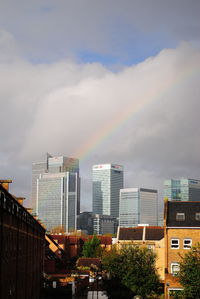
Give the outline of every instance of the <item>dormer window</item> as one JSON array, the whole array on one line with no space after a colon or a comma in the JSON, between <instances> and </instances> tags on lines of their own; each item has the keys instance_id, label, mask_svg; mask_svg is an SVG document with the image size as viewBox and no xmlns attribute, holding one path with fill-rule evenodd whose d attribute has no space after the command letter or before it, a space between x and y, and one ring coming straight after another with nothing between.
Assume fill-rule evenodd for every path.
<instances>
[{"instance_id":1,"label":"dormer window","mask_svg":"<svg viewBox=\"0 0 200 299\"><path fill-rule=\"evenodd\" d=\"M200 213L195 213L195 220L200 221Z\"/></svg>"},{"instance_id":2,"label":"dormer window","mask_svg":"<svg viewBox=\"0 0 200 299\"><path fill-rule=\"evenodd\" d=\"M176 221L184 221L185 219L185 213L176 213Z\"/></svg>"}]
</instances>

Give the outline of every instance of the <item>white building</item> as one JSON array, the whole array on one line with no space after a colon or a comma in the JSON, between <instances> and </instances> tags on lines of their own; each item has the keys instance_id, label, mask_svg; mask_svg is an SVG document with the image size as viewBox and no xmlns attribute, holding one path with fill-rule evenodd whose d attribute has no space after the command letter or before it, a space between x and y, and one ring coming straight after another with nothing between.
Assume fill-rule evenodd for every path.
<instances>
[{"instance_id":1,"label":"white building","mask_svg":"<svg viewBox=\"0 0 200 299\"><path fill-rule=\"evenodd\" d=\"M119 224L120 227L134 227L139 225L137 224L148 224L151 226L158 226L158 195L157 190L148 189L140 188L128 188L126 189L120 189L120 201Z\"/></svg>"},{"instance_id":2,"label":"white building","mask_svg":"<svg viewBox=\"0 0 200 299\"><path fill-rule=\"evenodd\" d=\"M119 197L120 189L123 188L123 166L114 164L103 164L99 165L94 165L93 168L93 214L109 215L115 217L119 217Z\"/></svg>"}]
</instances>

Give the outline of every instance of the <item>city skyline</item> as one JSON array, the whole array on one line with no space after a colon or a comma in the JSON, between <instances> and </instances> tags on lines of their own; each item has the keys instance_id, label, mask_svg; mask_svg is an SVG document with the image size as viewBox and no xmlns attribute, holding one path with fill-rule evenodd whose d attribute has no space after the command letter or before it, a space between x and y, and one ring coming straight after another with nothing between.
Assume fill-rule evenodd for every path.
<instances>
[{"instance_id":1,"label":"city skyline","mask_svg":"<svg viewBox=\"0 0 200 299\"><path fill-rule=\"evenodd\" d=\"M0 98L1 108L0 131L2 143L0 151L0 177L14 179L11 188L12 193L28 198L24 205L31 206L31 162L43 160L43 155L48 151L54 155L64 155L79 158L82 181L82 210L91 210L92 200L91 180L92 176L92 165L103 163L116 163L124 166L126 187L138 186L160 190L159 196L160 206L163 201L163 180L170 178L200 178L200 157L198 151L200 141L198 132L200 107L199 95L200 91L199 77L200 69L200 2L195 0L190 3L184 0L168 1L127 0L122 2L113 0L97 2L91 1L69 1L57 2L50 0L28 2L20 0L15 3L3 0L1 4L0 17Z\"/></svg>"}]
</instances>

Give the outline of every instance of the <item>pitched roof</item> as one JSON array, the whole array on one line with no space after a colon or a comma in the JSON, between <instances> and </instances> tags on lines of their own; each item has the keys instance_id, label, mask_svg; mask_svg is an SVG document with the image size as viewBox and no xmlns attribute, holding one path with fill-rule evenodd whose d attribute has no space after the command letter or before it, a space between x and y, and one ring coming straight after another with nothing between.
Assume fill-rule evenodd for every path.
<instances>
[{"instance_id":1,"label":"pitched roof","mask_svg":"<svg viewBox=\"0 0 200 299\"><path fill-rule=\"evenodd\" d=\"M196 220L196 213L200 213L200 201L198 202L184 201L168 201L167 204L167 215L166 224L167 226L180 227L200 227L200 220ZM177 220L177 213L184 213L185 216L185 220Z\"/></svg>"},{"instance_id":2,"label":"pitched roof","mask_svg":"<svg viewBox=\"0 0 200 299\"><path fill-rule=\"evenodd\" d=\"M144 227L140 226L139 227L129 228L119 228L119 235L118 240L143 240L143 231ZM161 240L164 236L164 231L163 227L153 226L146 226L145 240Z\"/></svg>"}]
</instances>

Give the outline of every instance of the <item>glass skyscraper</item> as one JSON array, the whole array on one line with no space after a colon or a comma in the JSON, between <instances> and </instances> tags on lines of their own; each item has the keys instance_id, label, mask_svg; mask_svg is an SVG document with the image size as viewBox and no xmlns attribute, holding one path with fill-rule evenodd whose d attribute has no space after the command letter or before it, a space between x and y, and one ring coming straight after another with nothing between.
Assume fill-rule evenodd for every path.
<instances>
[{"instance_id":1,"label":"glass skyscraper","mask_svg":"<svg viewBox=\"0 0 200 299\"><path fill-rule=\"evenodd\" d=\"M120 227L134 227L140 224L148 224L152 226L158 226L158 195L157 190L148 189L140 188L129 188L125 189L120 189L120 201L119 224Z\"/></svg>"},{"instance_id":2,"label":"glass skyscraper","mask_svg":"<svg viewBox=\"0 0 200 299\"><path fill-rule=\"evenodd\" d=\"M79 163L77 159L69 158L61 156L62 157L53 157L48 154L46 163L33 163L33 178L32 193L35 197L31 198L35 204L35 211L39 218L44 224L47 230L50 231L56 228L66 232L77 230L77 216L80 212L80 188L79 167Z\"/></svg>"},{"instance_id":3,"label":"glass skyscraper","mask_svg":"<svg viewBox=\"0 0 200 299\"><path fill-rule=\"evenodd\" d=\"M184 179L175 179L165 180L164 183L164 197L166 197L171 201L175 200L176 201L200 201L200 180L192 179L188 179L182 178Z\"/></svg>"},{"instance_id":4,"label":"glass skyscraper","mask_svg":"<svg viewBox=\"0 0 200 299\"><path fill-rule=\"evenodd\" d=\"M121 188L123 188L123 168L121 165L111 164L103 164L99 165L94 165L93 168L93 213L103 215L109 215L115 217L119 217L119 193Z\"/></svg>"}]
</instances>

